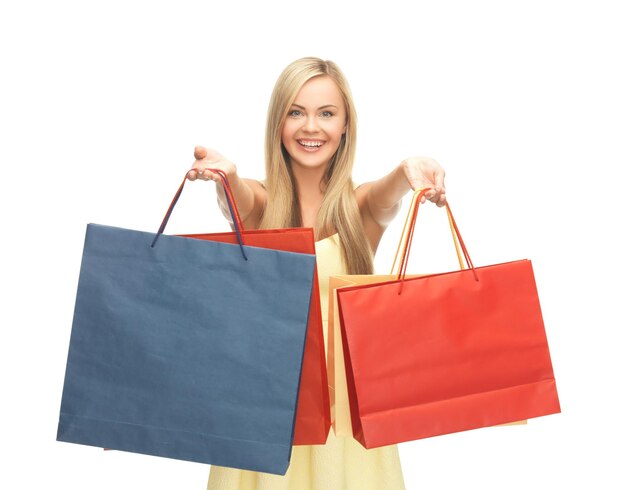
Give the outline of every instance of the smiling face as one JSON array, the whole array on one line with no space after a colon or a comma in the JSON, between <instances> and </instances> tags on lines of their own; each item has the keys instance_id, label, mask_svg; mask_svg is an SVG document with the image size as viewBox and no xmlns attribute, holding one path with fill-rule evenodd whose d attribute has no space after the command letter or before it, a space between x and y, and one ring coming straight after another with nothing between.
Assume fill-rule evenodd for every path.
<instances>
[{"instance_id":1,"label":"smiling face","mask_svg":"<svg viewBox=\"0 0 626 490\"><path fill-rule=\"evenodd\" d=\"M282 130L282 142L290 158L291 166L300 166L311 169L320 167L325 168L338 149L342 136L346 130L346 110L342 94L334 81L326 76L318 76L309 80L302 86L290 108Z\"/></svg>"}]
</instances>

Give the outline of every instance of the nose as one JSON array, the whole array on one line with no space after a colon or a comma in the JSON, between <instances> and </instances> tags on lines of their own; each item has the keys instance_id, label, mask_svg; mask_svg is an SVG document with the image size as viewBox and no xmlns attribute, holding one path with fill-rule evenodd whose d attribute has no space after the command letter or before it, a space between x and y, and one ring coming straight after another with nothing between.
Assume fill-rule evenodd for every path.
<instances>
[{"instance_id":1,"label":"nose","mask_svg":"<svg viewBox=\"0 0 626 490\"><path fill-rule=\"evenodd\" d=\"M315 114L311 114L307 115L304 121L303 130L306 132L313 133L317 132L319 128L317 118Z\"/></svg>"}]
</instances>

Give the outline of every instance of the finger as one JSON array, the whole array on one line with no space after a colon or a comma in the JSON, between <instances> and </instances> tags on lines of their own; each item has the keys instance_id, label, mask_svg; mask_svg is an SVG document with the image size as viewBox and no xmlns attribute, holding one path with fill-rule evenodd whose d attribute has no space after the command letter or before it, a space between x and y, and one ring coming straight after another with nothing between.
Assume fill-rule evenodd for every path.
<instances>
[{"instance_id":1,"label":"finger","mask_svg":"<svg viewBox=\"0 0 626 490\"><path fill-rule=\"evenodd\" d=\"M199 178L203 180L208 181L221 182L221 178L219 174L213 171L212 172L212 167L205 167L201 169L200 170L200 174Z\"/></svg>"},{"instance_id":2,"label":"finger","mask_svg":"<svg viewBox=\"0 0 626 490\"><path fill-rule=\"evenodd\" d=\"M425 198L430 201L433 202L437 202L439 198L441 192L436 189L431 189L425 193Z\"/></svg>"},{"instance_id":3,"label":"finger","mask_svg":"<svg viewBox=\"0 0 626 490\"><path fill-rule=\"evenodd\" d=\"M220 180L220 178L218 174L208 169L205 169L206 179L206 180L210 180L216 182Z\"/></svg>"},{"instance_id":4,"label":"finger","mask_svg":"<svg viewBox=\"0 0 626 490\"><path fill-rule=\"evenodd\" d=\"M206 157L207 155L207 149L204 147L200 146L196 146L194 149L194 156L196 160L200 160Z\"/></svg>"},{"instance_id":5,"label":"finger","mask_svg":"<svg viewBox=\"0 0 626 490\"><path fill-rule=\"evenodd\" d=\"M198 178L205 181L211 180L212 178L213 173L209 170L205 168L201 168L199 169L198 170Z\"/></svg>"},{"instance_id":6,"label":"finger","mask_svg":"<svg viewBox=\"0 0 626 490\"><path fill-rule=\"evenodd\" d=\"M445 172L441 169L435 173L435 188L442 192L445 192L445 183L444 185Z\"/></svg>"},{"instance_id":7,"label":"finger","mask_svg":"<svg viewBox=\"0 0 626 490\"><path fill-rule=\"evenodd\" d=\"M438 200L436 204L437 204L438 207L442 207L446 205L446 197L445 193L442 192L440 195Z\"/></svg>"},{"instance_id":8,"label":"finger","mask_svg":"<svg viewBox=\"0 0 626 490\"><path fill-rule=\"evenodd\" d=\"M187 175L187 179L191 181L195 181L198 177L197 172L195 169L192 169L188 171Z\"/></svg>"}]
</instances>

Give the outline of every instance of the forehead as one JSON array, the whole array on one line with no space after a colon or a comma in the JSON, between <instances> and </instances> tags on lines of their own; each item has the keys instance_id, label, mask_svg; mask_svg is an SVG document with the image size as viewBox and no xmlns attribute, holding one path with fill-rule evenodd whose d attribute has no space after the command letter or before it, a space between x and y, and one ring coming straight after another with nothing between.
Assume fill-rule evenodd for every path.
<instances>
[{"instance_id":1,"label":"forehead","mask_svg":"<svg viewBox=\"0 0 626 490\"><path fill-rule=\"evenodd\" d=\"M339 108L344 108L343 98L338 86L332 79L326 76L318 76L307 81L302 87L296 96L294 103L306 107L313 107L317 108L327 105L333 105Z\"/></svg>"}]
</instances>

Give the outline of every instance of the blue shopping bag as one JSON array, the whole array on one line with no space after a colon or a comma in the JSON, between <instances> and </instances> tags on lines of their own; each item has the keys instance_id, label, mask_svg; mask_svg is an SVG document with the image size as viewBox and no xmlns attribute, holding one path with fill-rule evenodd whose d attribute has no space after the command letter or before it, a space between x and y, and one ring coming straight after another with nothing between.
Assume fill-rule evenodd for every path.
<instances>
[{"instance_id":1,"label":"blue shopping bag","mask_svg":"<svg viewBox=\"0 0 626 490\"><path fill-rule=\"evenodd\" d=\"M289 464L301 367L315 264L315 256L162 234L152 247L156 234L90 223L87 228L77 294L60 414L57 440L159 456L284 475Z\"/></svg>"}]
</instances>

